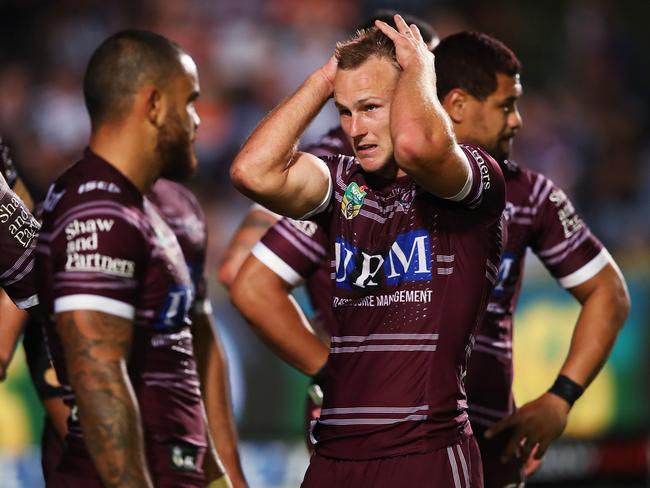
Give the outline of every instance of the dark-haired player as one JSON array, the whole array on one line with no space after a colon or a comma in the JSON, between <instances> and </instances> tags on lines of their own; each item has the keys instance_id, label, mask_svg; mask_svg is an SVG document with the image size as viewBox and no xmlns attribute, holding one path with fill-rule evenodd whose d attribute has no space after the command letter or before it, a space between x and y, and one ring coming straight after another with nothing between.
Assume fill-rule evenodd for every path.
<instances>
[{"instance_id":1,"label":"dark-haired player","mask_svg":"<svg viewBox=\"0 0 650 488\"><path fill-rule=\"evenodd\" d=\"M474 329L480 319L496 276L501 243L500 217L505 203L504 179L497 164L478 147L457 145L449 121L437 99L432 56L417 29L396 16L397 31L384 22L338 46L336 56L313 74L257 127L234 161L230 174L238 188L261 204L286 216L318 219L328 235L327 254L333 261L334 308L337 322L331 341L323 409L313 432L317 444L302 486L420 486L434 482L438 487L482 486L480 456L468 422L462 379ZM356 158L340 156L323 159L293 149L302 132L332 94L340 114L341 125L352 142ZM232 289L235 304L240 290Z\"/></svg>"},{"instance_id":2,"label":"dark-haired player","mask_svg":"<svg viewBox=\"0 0 650 488\"><path fill-rule=\"evenodd\" d=\"M469 403L470 419L480 445L484 466L485 486L489 488L518 487L525 479L521 467L534 447L538 446L537 458L541 458L551 442L563 432L570 407L595 377L606 360L629 310L629 299L622 275L609 254L582 221L564 192L545 176L519 166L508 159L513 139L522 124L516 104L522 92L520 77L521 65L514 53L500 41L481 33L463 32L445 38L435 50L438 94L454 125L454 129L459 140L484 147L500 164L506 180L507 200L505 216L508 236L499 271L499 279L491 297L471 355L465 382ZM512 349L513 317L523 278L523 268L527 247L534 251L550 272L583 306L575 328L569 354L551 391L523 406L516 413L512 390Z\"/></svg>"},{"instance_id":3,"label":"dark-haired player","mask_svg":"<svg viewBox=\"0 0 650 488\"><path fill-rule=\"evenodd\" d=\"M197 163L192 145L199 121L193 104L199 92L197 69L191 57L177 45L154 33L130 30L112 35L93 53L84 77L84 94L92 125L90 144L82 160L68 169L50 188L44 203L43 224L37 252L39 293L46 314L48 342L67 405L71 408L65 452L56 472L47 486L193 487L229 485L213 449L207 444L208 435L188 316L194 293L191 277L176 237L152 202L144 196L161 174L177 178L190 174ZM213 467L210 472L203 471L204 461Z\"/></svg>"}]
</instances>

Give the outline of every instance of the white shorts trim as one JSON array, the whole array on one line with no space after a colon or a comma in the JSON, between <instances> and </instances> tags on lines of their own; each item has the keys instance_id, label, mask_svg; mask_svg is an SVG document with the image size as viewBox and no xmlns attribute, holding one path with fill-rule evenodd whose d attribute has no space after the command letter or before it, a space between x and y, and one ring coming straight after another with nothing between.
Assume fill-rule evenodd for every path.
<instances>
[{"instance_id":1,"label":"white shorts trim","mask_svg":"<svg viewBox=\"0 0 650 488\"><path fill-rule=\"evenodd\" d=\"M135 315L135 307L122 301L102 296L87 294L78 294L61 297L54 300L54 312L59 313L78 310L90 310L102 312L130 320L134 319Z\"/></svg>"}]
</instances>

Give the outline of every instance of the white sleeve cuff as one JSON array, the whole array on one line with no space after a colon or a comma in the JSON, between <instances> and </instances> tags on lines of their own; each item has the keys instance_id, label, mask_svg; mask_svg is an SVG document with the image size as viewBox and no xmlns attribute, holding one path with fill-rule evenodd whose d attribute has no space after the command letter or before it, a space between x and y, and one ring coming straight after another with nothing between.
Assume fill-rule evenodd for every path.
<instances>
[{"instance_id":1,"label":"white sleeve cuff","mask_svg":"<svg viewBox=\"0 0 650 488\"><path fill-rule=\"evenodd\" d=\"M580 285L592 278L608 264L614 260L606 249L604 247L597 256L593 258L590 262L574 272L564 277L557 279L560 285L565 288L572 288Z\"/></svg>"},{"instance_id":2,"label":"white sleeve cuff","mask_svg":"<svg viewBox=\"0 0 650 488\"><path fill-rule=\"evenodd\" d=\"M251 252L256 258L281 278L288 284L294 287L299 286L304 280L299 274L278 256L274 252L261 242L258 242L253 248Z\"/></svg>"},{"instance_id":3,"label":"white sleeve cuff","mask_svg":"<svg viewBox=\"0 0 650 488\"><path fill-rule=\"evenodd\" d=\"M466 155L464 151L461 151L465 161L466 167L468 172L466 181L464 185L460 191L455 195L445 199L457 202L461 201L465 199L471 190L473 183L473 173L471 165L468 160Z\"/></svg>"},{"instance_id":4,"label":"white sleeve cuff","mask_svg":"<svg viewBox=\"0 0 650 488\"><path fill-rule=\"evenodd\" d=\"M54 312L59 313L68 311L83 310L89 310L102 312L130 320L134 319L135 315L135 307L129 304L114 299L96 295L86 294L78 294L61 297L54 300Z\"/></svg>"}]
</instances>

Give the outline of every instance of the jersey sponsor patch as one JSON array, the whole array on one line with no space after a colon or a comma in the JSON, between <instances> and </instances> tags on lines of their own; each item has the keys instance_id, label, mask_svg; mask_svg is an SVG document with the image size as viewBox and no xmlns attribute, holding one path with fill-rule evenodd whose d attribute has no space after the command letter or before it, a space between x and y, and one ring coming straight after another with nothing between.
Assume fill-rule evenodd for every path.
<instances>
[{"instance_id":1,"label":"jersey sponsor patch","mask_svg":"<svg viewBox=\"0 0 650 488\"><path fill-rule=\"evenodd\" d=\"M569 238L577 232L585 225L577 214L573 205L564 192L560 189L556 189L549 194L549 199L555 206L557 208L558 218L563 228L565 238Z\"/></svg>"},{"instance_id":2,"label":"jersey sponsor patch","mask_svg":"<svg viewBox=\"0 0 650 488\"><path fill-rule=\"evenodd\" d=\"M27 210L18 197L10 193L11 197L0 205L0 224L6 224L11 237L17 241L22 248L28 248L34 238L37 234L40 227L38 223Z\"/></svg>"},{"instance_id":3,"label":"jersey sponsor patch","mask_svg":"<svg viewBox=\"0 0 650 488\"><path fill-rule=\"evenodd\" d=\"M176 444L170 446L170 465L172 469L177 471L192 472L198 471L197 461L198 453L198 447L190 444Z\"/></svg>"},{"instance_id":4,"label":"jersey sponsor patch","mask_svg":"<svg viewBox=\"0 0 650 488\"><path fill-rule=\"evenodd\" d=\"M357 248L338 237L335 243L335 259L336 269L335 278L336 286L344 288L352 288L371 289L379 287L382 279L389 285L395 286L403 282L423 281L432 279L432 257L428 230L420 229L398 235L388 250L380 254L371 254Z\"/></svg>"},{"instance_id":5,"label":"jersey sponsor patch","mask_svg":"<svg viewBox=\"0 0 650 488\"><path fill-rule=\"evenodd\" d=\"M360 187L355 182L351 182L347 187L342 199L341 206L341 210L346 219L350 220L359 214L362 205L367 193L365 185Z\"/></svg>"},{"instance_id":6,"label":"jersey sponsor patch","mask_svg":"<svg viewBox=\"0 0 650 488\"><path fill-rule=\"evenodd\" d=\"M160 330L176 328L184 325L193 299L193 290L192 286L186 285L175 285L170 288L167 294L166 300L158 317L154 323L154 329Z\"/></svg>"}]
</instances>

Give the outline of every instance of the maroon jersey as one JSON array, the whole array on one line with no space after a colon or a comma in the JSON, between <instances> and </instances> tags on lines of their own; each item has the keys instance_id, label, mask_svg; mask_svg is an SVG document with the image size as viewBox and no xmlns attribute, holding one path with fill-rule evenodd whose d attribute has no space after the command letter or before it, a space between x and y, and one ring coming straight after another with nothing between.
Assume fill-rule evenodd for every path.
<instances>
[{"instance_id":1,"label":"maroon jersey","mask_svg":"<svg viewBox=\"0 0 650 488\"><path fill-rule=\"evenodd\" d=\"M22 309L28 309L38 305L33 273L34 261L34 251L36 244L36 239L39 229L39 224L20 199L10 188L6 180L0 175L0 285L16 305Z\"/></svg>"},{"instance_id":2,"label":"maroon jersey","mask_svg":"<svg viewBox=\"0 0 650 488\"><path fill-rule=\"evenodd\" d=\"M64 392L63 399L73 409L68 422L67 449L59 469L61 473L95 476L95 470L85 446L77 416L75 397L68 380L61 344L55 328L55 313L78 309L94 310L133 320L134 325L132 353L128 366L128 371L140 408L148 460L155 481L167 478L172 474L200 486L204 479L196 453L206 447L206 435L202 404L187 312L192 301L193 287L178 241L154 205L114 167L88 150L83 159L65 172L50 189L44 203L43 225L37 250L38 289L46 316L46 329L55 367Z\"/></svg>"},{"instance_id":3,"label":"maroon jersey","mask_svg":"<svg viewBox=\"0 0 650 488\"><path fill-rule=\"evenodd\" d=\"M212 309L207 292L207 281L205 275L205 265L207 246L207 226L201 206L192 192L181 184L167 179L159 179L147 194L147 198L156 205L163 218L176 236L186 261L195 290L192 308L198 312L212 313Z\"/></svg>"},{"instance_id":4,"label":"maroon jersey","mask_svg":"<svg viewBox=\"0 0 650 488\"><path fill-rule=\"evenodd\" d=\"M326 159L331 175L333 191L325 210L313 219L323 226L327 239L327 256L332 261L333 305L335 315L323 409L313 433L317 442L316 451L323 456L356 460L426 452L456 443L463 437L471 434L466 412L467 404L462 383L474 330L482 318L489 294L497 276L502 234L500 217L505 203L504 179L498 165L482 150L469 146L461 146L470 163L470 177L462 195L452 201L436 197L422 189L408 175L389 181L364 172L355 159L341 156Z\"/></svg>"},{"instance_id":5,"label":"maroon jersey","mask_svg":"<svg viewBox=\"0 0 650 488\"><path fill-rule=\"evenodd\" d=\"M502 166L506 180L507 198L505 215L508 236L501 262L498 281L490 298L485 318L477 335L473 352L470 359L466 384L470 407L470 418L474 427L483 429L513 412L515 407L511 389L513 376L512 363L512 350L513 316L519 296L522 282L526 249L531 248L562 287L570 288L581 284L591 278L610 262L610 256L580 218L565 193L550 180L541 174L518 167L514 162L507 162Z\"/></svg>"}]
</instances>

